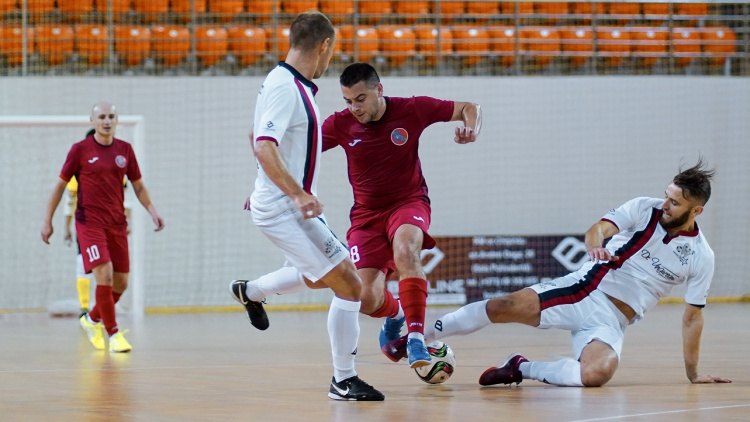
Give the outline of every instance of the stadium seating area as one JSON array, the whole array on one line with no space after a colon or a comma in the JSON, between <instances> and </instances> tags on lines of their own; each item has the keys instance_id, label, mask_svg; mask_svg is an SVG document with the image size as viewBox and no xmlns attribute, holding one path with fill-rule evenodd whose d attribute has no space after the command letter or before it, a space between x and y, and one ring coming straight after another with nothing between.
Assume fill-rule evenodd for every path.
<instances>
[{"instance_id":1,"label":"stadium seating area","mask_svg":"<svg viewBox=\"0 0 750 422\"><path fill-rule=\"evenodd\" d=\"M154 73L171 68L199 71L211 68L225 69L225 73L235 73L249 67L262 67L264 72L274 61L283 59L288 46L288 24L301 11L316 9L328 14L339 28L337 61L374 60L387 71L424 73L452 71L459 74L505 74L603 72L646 73L684 73L700 64L701 73L727 73L731 59L746 63L739 72L745 71L750 58L746 42L738 42L738 36L747 37L749 16L723 16L720 5L700 3L629 3L448 1L321 1L277 0L0 0L0 67L7 73L22 65L42 73L56 69L75 73L106 65L118 72L129 69Z\"/></svg>"}]
</instances>

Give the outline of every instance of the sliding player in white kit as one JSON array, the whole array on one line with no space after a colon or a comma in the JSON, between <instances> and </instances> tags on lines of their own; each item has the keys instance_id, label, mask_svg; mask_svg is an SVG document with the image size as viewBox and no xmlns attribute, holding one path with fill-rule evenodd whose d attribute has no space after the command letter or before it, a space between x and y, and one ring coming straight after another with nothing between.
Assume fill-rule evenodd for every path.
<instances>
[{"instance_id":1,"label":"sliding player in white kit","mask_svg":"<svg viewBox=\"0 0 750 422\"><path fill-rule=\"evenodd\" d=\"M487 369L478 380L481 385L520 383L524 379L533 379L560 386L601 386L610 380L618 367L626 327L639 320L678 284L686 283L685 306L682 328L684 361L687 378L693 383L726 383L728 379L698 374L698 360L703 321L702 312L714 271L714 254L695 221L711 194L710 181L715 171L705 169L701 159L695 166L679 173L667 187L664 199L638 197L610 211L586 232L585 243L591 260L579 270L566 276L529 287L506 296L469 304L438 319L435 325L425 332L426 342L457 334L469 334L493 323L516 322L544 329L557 328L571 331L573 351L576 359L567 358L554 362L529 361L515 352L500 366ZM404 353L403 338L391 343L391 353ZM611 237L610 241L603 247L604 241Z\"/></svg>"},{"instance_id":2,"label":"sliding player in white kit","mask_svg":"<svg viewBox=\"0 0 750 422\"><path fill-rule=\"evenodd\" d=\"M305 12L296 17L290 28L290 49L286 59L268 74L259 92L255 111L253 148L258 164L258 176L249 203L254 224L282 251L291 267L285 267L292 271L298 271L310 283L323 283L335 292L328 314L328 331L332 349L334 372L328 395L331 399L355 401L383 401L383 394L359 378L355 369L355 358L360 330L358 321L362 283L346 248L330 230L322 216L323 207L316 197L316 185L322 150L322 139L320 113L314 98L318 87L312 82L325 72L334 51L335 31L327 17L319 12ZM233 297L245 306L253 325L261 329L268 328L268 320L261 303L252 301L247 280L235 280L230 286ZM290 290L295 290L303 283L294 276Z\"/></svg>"}]
</instances>

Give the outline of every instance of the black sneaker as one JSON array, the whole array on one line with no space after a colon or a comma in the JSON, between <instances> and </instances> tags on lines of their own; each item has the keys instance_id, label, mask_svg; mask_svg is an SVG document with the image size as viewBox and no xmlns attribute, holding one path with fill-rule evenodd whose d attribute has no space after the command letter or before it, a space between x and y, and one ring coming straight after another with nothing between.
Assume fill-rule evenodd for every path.
<instances>
[{"instance_id":1,"label":"black sneaker","mask_svg":"<svg viewBox=\"0 0 750 422\"><path fill-rule=\"evenodd\" d=\"M340 382L336 382L334 377L331 382L328 397L335 400L358 401L384 401L384 395L373 387L360 379L356 375Z\"/></svg>"},{"instance_id":2,"label":"black sneaker","mask_svg":"<svg viewBox=\"0 0 750 422\"><path fill-rule=\"evenodd\" d=\"M269 321L266 313L263 307L263 302L258 302L248 299L246 295L246 288L247 280L233 280L230 285L230 290L234 299L244 306L246 310L251 323L255 327L260 330L266 330L269 326Z\"/></svg>"}]
</instances>

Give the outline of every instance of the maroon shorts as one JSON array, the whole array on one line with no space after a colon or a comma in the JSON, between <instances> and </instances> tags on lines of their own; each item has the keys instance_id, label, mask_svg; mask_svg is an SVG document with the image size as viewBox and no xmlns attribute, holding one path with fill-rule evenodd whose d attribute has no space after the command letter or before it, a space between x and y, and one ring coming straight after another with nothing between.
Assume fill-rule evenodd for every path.
<instances>
[{"instance_id":1,"label":"maroon shorts","mask_svg":"<svg viewBox=\"0 0 750 422\"><path fill-rule=\"evenodd\" d=\"M114 272L129 273L129 255L127 233L127 227L109 227L87 226L76 222L76 233L83 258L83 263L86 273L90 273L92 269L102 264L112 262Z\"/></svg>"},{"instance_id":2,"label":"maroon shorts","mask_svg":"<svg viewBox=\"0 0 750 422\"><path fill-rule=\"evenodd\" d=\"M435 246L435 240L428 234L431 218L431 207L425 199L414 199L389 208L373 210L354 205L350 214L351 226L347 233L347 242L350 249L350 257L358 269L367 268L379 269L387 275L394 270L392 240L397 229L404 224L410 224L419 227L423 232L424 236L422 248L429 249Z\"/></svg>"}]
</instances>

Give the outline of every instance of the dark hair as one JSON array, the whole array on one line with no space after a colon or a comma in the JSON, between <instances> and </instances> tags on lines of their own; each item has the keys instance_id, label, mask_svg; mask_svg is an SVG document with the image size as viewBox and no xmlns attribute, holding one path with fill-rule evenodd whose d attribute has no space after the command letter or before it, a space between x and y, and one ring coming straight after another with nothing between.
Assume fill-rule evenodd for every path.
<instances>
[{"instance_id":1,"label":"dark hair","mask_svg":"<svg viewBox=\"0 0 750 422\"><path fill-rule=\"evenodd\" d=\"M698 161L694 166L683 171L680 165L680 172L674 177L673 182L676 186L682 189L684 197L689 200L699 202L705 206L711 195L711 180L716 173L715 169L708 169L701 156Z\"/></svg>"},{"instance_id":2,"label":"dark hair","mask_svg":"<svg viewBox=\"0 0 750 422\"><path fill-rule=\"evenodd\" d=\"M366 63L353 63L345 68L340 77L340 84L345 87L349 88L364 80L369 89L374 87L381 81L374 67Z\"/></svg>"},{"instance_id":3,"label":"dark hair","mask_svg":"<svg viewBox=\"0 0 750 422\"><path fill-rule=\"evenodd\" d=\"M87 138L95 134L96 133L96 129L94 128L90 129L86 134L86 138Z\"/></svg>"},{"instance_id":4,"label":"dark hair","mask_svg":"<svg viewBox=\"0 0 750 422\"><path fill-rule=\"evenodd\" d=\"M291 47L305 52L311 51L320 45L325 39L330 38L332 42L335 40L335 30L332 24L326 15L317 11L310 11L299 14L291 24L289 38Z\"/></svg>"}]
</instances>

